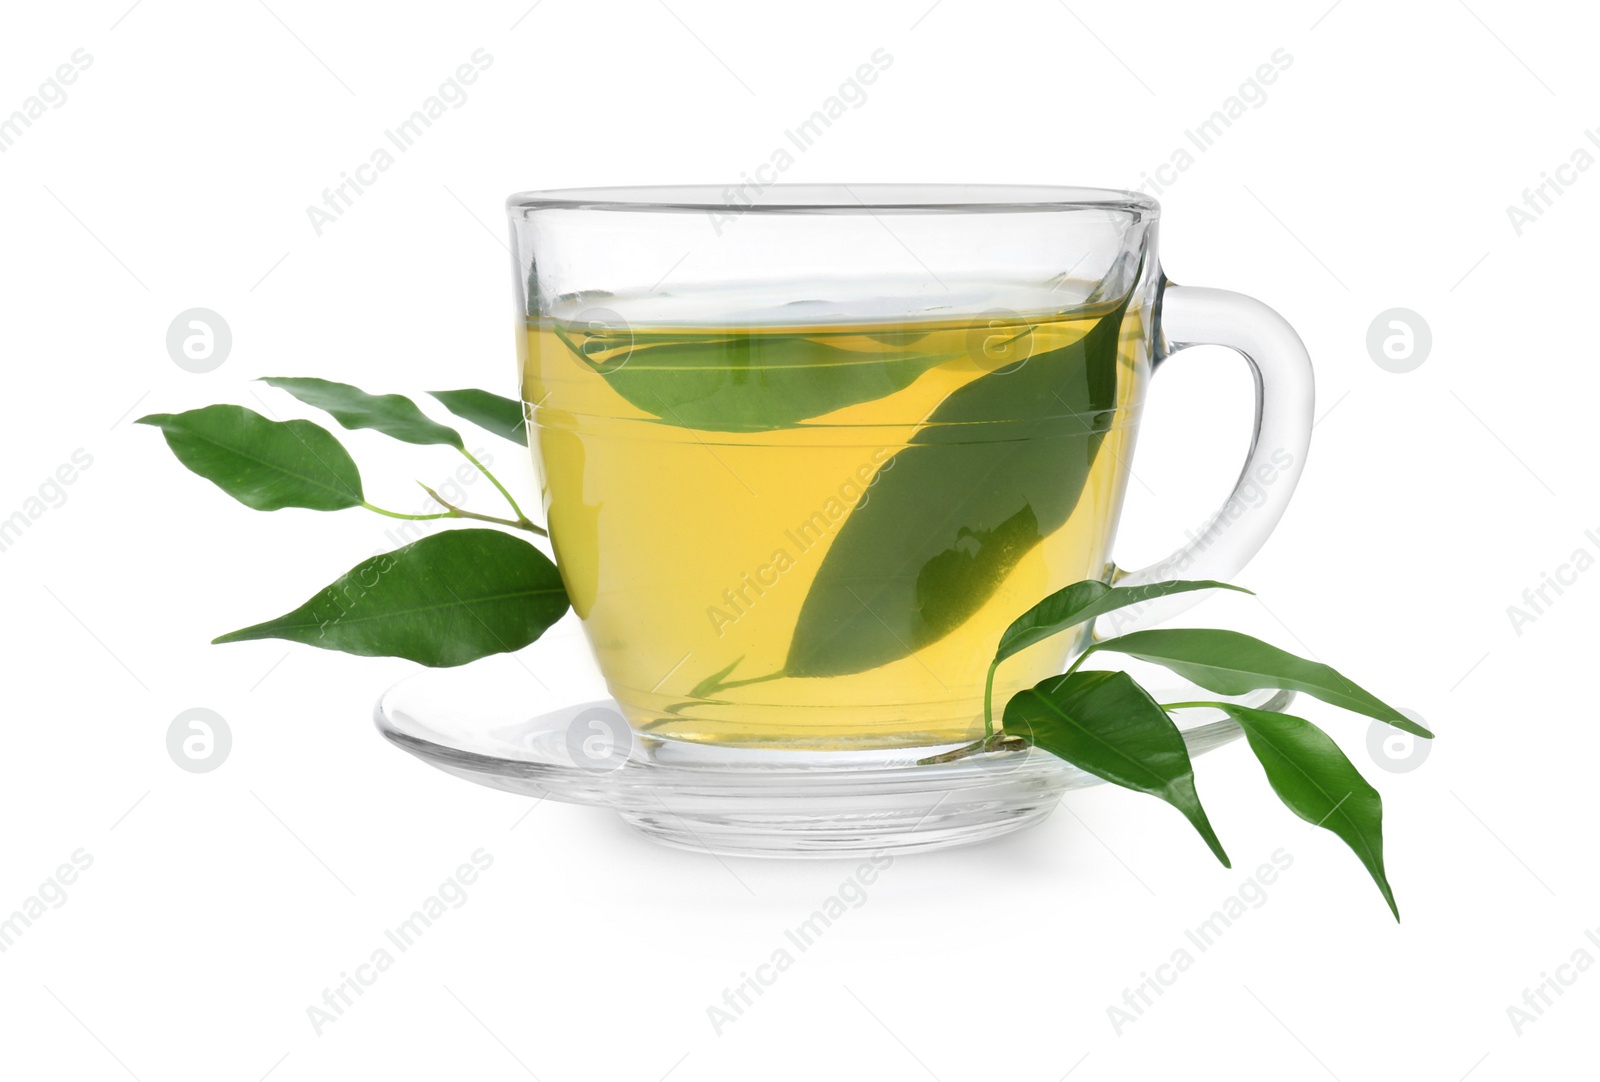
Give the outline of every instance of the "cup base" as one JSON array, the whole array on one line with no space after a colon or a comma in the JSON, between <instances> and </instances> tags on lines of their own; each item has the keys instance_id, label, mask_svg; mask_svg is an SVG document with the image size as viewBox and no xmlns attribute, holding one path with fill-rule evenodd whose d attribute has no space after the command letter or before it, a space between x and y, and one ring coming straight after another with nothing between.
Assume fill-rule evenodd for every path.
<instances>
[{"instance_id":1,"label":"cup base","mask_svg":"<svg viewBox=\"0 0 1600 1082\"><path fill-rule=\"evenodd\" d=\"M1046 818L1066 792L1103 782L1040 750L989 753L934 765L917 762L957 745L858 751L799 751L720 747L656 739L631 733L611 700L577 703L530 714L528 674L505 657L495 657L459 669L427 670L393 685L375 704L375 723L388 741L449 774L503 791L611 809L646 836L670 846L723 855L834 858L881 851L903 853L971 843L1022 829ZM1214 709L1181 710L1175 717L1193 757L1240 736L1237 725ZM1232 700L1262 709L1282 710L1294 699L1291 692L1265 691ZM1152 685L1161 701L1191 701L1206 694L1190 686Z\"/></svg>"}]
</instances>

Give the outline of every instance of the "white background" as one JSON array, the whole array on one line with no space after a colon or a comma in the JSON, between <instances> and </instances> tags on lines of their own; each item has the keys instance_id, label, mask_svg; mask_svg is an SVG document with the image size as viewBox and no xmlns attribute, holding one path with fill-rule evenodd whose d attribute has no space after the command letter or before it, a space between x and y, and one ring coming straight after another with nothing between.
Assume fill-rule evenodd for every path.
<instances>
[{"instance_id":1,"label":"white background","mask_svg":"<svg viewBox=\"0 0 1600 1082\"><path fill-rule=\"evenodd\" d=\"M1592 266L1600 170L1585 173L1519 236L1504 209L1572 155L1595 115L1594 14L1580 5L1471 1L1203 4L964 0L740 5L706 0L368 5L116 2L10 7L0 39L0 115L18 106L79 47L93 64L0 158L6 399L0 518L18 509L80 447L94 462L0 559L8 713L1 783L0 914L23 903L79 848L94 862L0 958L0 1070L17 1077L634 1079L923 1078L1519 1079L1590 1074L1600 972L1587 971L1519 1035L1506 1012L1600 927L1600 880L1594 865L1592 664L1600 573L1584 574L1519 634L1506 609L1594 540ZM1328 660L1427 720L1440 739L1416 770L1383 770L1358 719L1302 702L1384 793L1388 865L1405 922L1397 926L1349 850L1280 807L1240 744L1199 761L1200 786L1237 870L1223 871L1168 807L1120 790L1082 792L1042 826L981 847L897 860L853 910L720 1036L706 1013L850 874L854 864L728 861L655 847L601 811L501 795L439 774L382 743L368 720L372 700L413 666L267 642L212 648L209 636L281 611L380 546L389 523L359 511L252 513L180 468L138 415L231 400L260 408L253 376L319 375L382 391L515 386L502 203L511 190L590 184L737 180L880 47L894 64L784 179L1016 181L1135 186L1280 47L1294 62L1254 107L1164 192L1163 257L1174 279L1256 294L1296 324L1317 363L1319 419L1305 478L1281 529L1241 579L1263 599L1216 600L1198 613ZM1176 360L1154 385L1118 554L1130 566L1161 556L1220 501L1244 451L1250 386L1238 361L1211 350ZM469 895L319 1037L306 1012L478 848L494 858ZM480 47L494 63L453 109L319 237L304 212ZM1107 1013L1280 846L1295 861L1249 912L1120 1034ZM446 453L345 433L376 501L415 508L413 478L443 479ZM223 314L235 338L227 363L206 376L180 371L163 342L173 316L198 305ZM215 773L182 772L165 750L169 722L194 705L226 717L234 747ZM1400 305L1432 326L1432 354L1411 374L1384 372L1365 347L1369 322ZM570 622L525 657L554 676L581 650ZM527 491L532 475L511 448L494 448L503 474Z\"/></svg>"}]
</instances>

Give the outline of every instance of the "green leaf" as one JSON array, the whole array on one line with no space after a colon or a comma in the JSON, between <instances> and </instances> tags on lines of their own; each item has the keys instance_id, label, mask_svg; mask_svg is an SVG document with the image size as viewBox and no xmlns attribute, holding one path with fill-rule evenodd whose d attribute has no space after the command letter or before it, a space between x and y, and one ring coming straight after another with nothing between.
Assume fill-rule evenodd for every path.
<instances>
[{"instance_id":1,"label":"green leaf","mask_svg":"<svg viewBox=\"0 0 1600 1082\"><path fill-rule=\"evenodd\" d=\"M1340 749L1323 731L1309 721L1293 716L1227 704L1217 704L1239 722L1274 791L1298 817L1335 833L1353 850L1374 879L1397 922L1400 916L1383 866L1380 795L1359 773Z\"/></svg>"},{"instance_id":2,"label":"green leaf","mask_svg":"<svg viewBox=\"0 0 1600 1082\"><path fill-rule=\"evenodd\" d=\"M1156 629L1136 632L1100 642L1089 650L1110 650L1162 665L1193 683L1221 695L1240 695L1258 689L1283 689L1304 692L1330 704L1377 719L1414 735L1431 738L1433 734L1325 664L1304 659L1250 636L1233 631L1213 629Z\"/></svg>"},{"instance_id":3,"label":"green leaf","mask_svg":"<svg viewBox=\"0 0 1600 1082\"><path fill-rule=\"evenodd\" d=\"M528 442L522 402L476 389L428 392L452 413L510 441L526 446Z\"/></svg>"},{"instance_id":4,"label":"green leaf","mask_svg":"<svg viewBox=\"0 0 1600 1082\"><path fill-rule=\"evenodd\" d=\"M261 381L287 392L304 403L328 412L346 429L373 429L398 440L417 445L446 445L459 449L463 447L462 438L454 429L431 420L407 397L396 394L377 396L369 394L351 385L313 378L264 377Z\"/></svg>"},{"instance_id":5,"label":"green leaf","mask_svg":"<svg viewBox=\"0 0 1600 1082\"><path fill-rule=\"evenodd\" d=\"M135 422L160 427L170 448L183 465L252 509L268 511L289 507L334 510L363 505L363 493L358 468L334 435L307 420L272 421L247 408L231 405L214 405L178 414L151 414Z\"/></svg>"},{"instance_id":6,"label":"green leaf","mask_svg":"<svg viewBox=\"0 0 1600 1082\"><path fill-rule=\"evenodd\" d=\"M1084 580L1054 592L1015 620L1002 635L994 660L996 664L1030 646L1077 625L1089 622L1111 611L1173 594L1208 589L1224 589L1250 593L1244 588L1216 581L1173 580L1132 587L1112 587L1098 580Z\"/></svg>"},{"instance_id":7,"label":"green leaf","mask_svg":"<svg viewBox=\"0 0 1600 1082\"><path fill-rule=\"evenodd\" d=\"M432 667L456 666L492 654L512 652L532 643L567 611L568 603L556 566L535 546L501 531L481 529L447 530L361 562L296 609L278 618L217 637L216 644L274 637L358 655L402 657Z\"/></svg>"},{"instance_id":8,"label":"green leaf","mask_svg":"<svg viewBox=\"0 0 1600 1082\"><path fill-rule=\"evenodd\" d=\"M1004 730L1088 772L1115 784L1160 798L1177 808L1190 822L1225 867L1232 867L1199 801L1186 743L1168 714L1126 672L1082 671L1048 679L1012 697L1004 712Z\"/></svg>"},{"instance_id":9,"label":"green leaf","mask_svg":"<svg viewBox=\"0 0 1600 1082\"><path fill-rule=\"evenodd\" d=\"M583 363L603 376L618 394L640 409L672 425L707 431L760 431L788 427L853 404L874 400L904 389L926 370L964 354L956 350L929 351L913 348L926 331L864 336L859 331L740 334L708 339L700 330L688 341L677 335L608 328L595 333L557 324L553 331Z\"/></svg>"},{"instance_id":10,"label":"green leaf","mask_svg":"<svg viewBox=\"0 0 1600 1082\"><path fill-rule=\"evenodd\" d=\"M1079 340L982 376L948 395L906 447L881 466L868 501L849 514L829 548L799 613L784 670L791 677L831 676L866 671L903 657L944 637L965 622L991 597L1019 560L1065 522L1079 501L1115 409L1122 307L1109 312Z\"/></svg>"}]
</instances>

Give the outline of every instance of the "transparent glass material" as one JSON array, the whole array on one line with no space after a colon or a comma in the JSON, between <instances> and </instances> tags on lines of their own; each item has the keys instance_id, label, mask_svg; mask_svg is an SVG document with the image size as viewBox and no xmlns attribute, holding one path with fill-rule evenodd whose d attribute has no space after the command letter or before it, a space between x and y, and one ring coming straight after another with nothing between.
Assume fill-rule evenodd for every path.
<instances>
[{"instance_id":1,"label":"transparent glass material","mask_svg":"<svg viewBox=\"0 0 1600 1082\"><path fill-rule=\"evenodd\" d=\"M1156 253L1157 203L1136 193L1062 187L907 185L773 186L747 207L708 187L595 189L517 194L510 201L522 390L552 544L608 688L634 731L658 740L763 749L838 751L939 746L981 733L984 674L1002 629L1041 597L1075 580L1225 577L1237 572L1275 526L1302 468L1312 418L1310 362L1292 329L1260 303L1224 291L1176 287L1162 277ZM1234 495L1190 545L1146 570L1121 572L1110 555L1150 374L1185 345L1230 345L1253 366L1258 392L1255 438ZM1059 671L1089 631L1036 645L1004 663L996 683L996 701ZM1119 632L1171 615L1171 604L1124 615Z\"/></svg>"},{"instance_id":2,"label":"transparent glass material","mask_svg":"<svg viewBox=\"0 0 1600 1082\"><path fill-rule=\"evenodd\" d=\"M461 668L425 670L394 685L376 704L375 721L384 738L428 764L465 780L519 795L609 809L656 842L688 849L743 856L820 857L927 850L981 841L1032 825L1046 818L1069 791L1105 783L1040 750L995 753L942 763L917 764L925 749L808 752L726 748L633 736L609 701L549 703L518 659L500 654ZM1217 709L1177 710L1175 718L1193 758L1240 736L1240 730ZM1205 693L1142 668L1137 677L1165 702ZM1260 709L1282 710L1294 694L1265 690L1237 700ZM530 695L547 701L530 710Z\"/></svg>"}]
</instances>

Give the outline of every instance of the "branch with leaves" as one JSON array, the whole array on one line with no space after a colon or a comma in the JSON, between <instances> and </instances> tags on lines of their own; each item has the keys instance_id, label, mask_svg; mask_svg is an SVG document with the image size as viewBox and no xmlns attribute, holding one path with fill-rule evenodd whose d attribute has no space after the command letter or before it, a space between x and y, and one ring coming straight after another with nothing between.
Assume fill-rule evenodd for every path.
<instances>
[{"instance_id":1,"label":"branch with leaves","mask_svg":"<svg viewBox=\"0 0 1600 1082\"><path fill-rule=\"evenodd\" d=\"M1014 753L1035 746L1113 784L1163 799L1182 813L1225 867L1232 866L1201 804L1187 747L1172 714L1180 710L1209 708L1222 711L1239 725L1276 795L1299 817L1333 832L1353 850L1373 878L1397 921L1400 917L1382 860L1381 800L1334 741L1307 719L1221 700L1160 704L1125 671L1082 669L1084 662L1098 653L1118 653L1163 666L1194 685L1221 696L1241 696L1257 690L1288 689L1376 719L1420 738L1434 735L1324 663L1304 659L1240 632L1212 629L1153 629L1095 642L1079 655L1067 672L1015 694L1005 705L1000 728L994 725L991 695L995 673L1003 662L1023 649L1115 610L1168 595L1197 590L1243 588L1213 581L1168 581L1136 587L1115 587L1090 579L1056 591L1015 620L1002 635L987 677L984 738L922 762L947 762L979 754Z\"/></svg>"},{"instance_id":2,"label":"branch with leaves","mask_svg":"<svg viewBox=\"0 0 1600 1082\"><path fill-rule=\"evenodd\" d=\"M179 414L152 414L138 422L160 428L178 461L250 508L267 511L296 507L322 511L362 508L388 517L413 520L469 520L501 527L448 530L360 562L289 613L218 637L218 644L274 637L365 656L396 656L440 668L527 647L563 616L570 606L555 563L517 532L546 533L528 519L504 485L467 449L459 431L428 418L412 400L400 395L373 396L350 385L308 378L268 378L265 382L330 415L345 429L370 429L409 444L451 446L486 476L506 501L510 516L490 516L453 506L423 485L441 511L406 515L368 502L356 463L332 431L307 420L275 421L240 406L215 405ZM1088 579L1056 591L1013 621L1000 638L985 681L983 738L921 761L929 764L1039 749L1119 786L1160 798L1182 813L1225 867L1231 864L1199 799L1188 749L1172 714L1193 709L1219 710L1239 725L1275 793L1296 816L1335 833L1358 855L1398 921L1398 911L1383 864L1381 799L1330 737L1304 718L1257 709L1224 699L1160 703L1123 670L1082 668L1091 657L1118 653L1162 666L1207 692L1231 698L1270 688L1300 692L1427 739L1433 735L1332 668L1236 632L1212 629L1154 629L1094 642L1062 673L1010 697L996 725L992 690L999 666L1026 648L1124 607L1183 592L1242 588L1214 581L1169 581L1128 588ZM522 403L478 390L432 392L450 413L526 447ZM726 689L790 675L785 673L728 681L737 661L695 686L690 695L704 701Z\"/></svg>"},{"instance_id":3,"label":"branch with leaves","mask_svg":"<svg viewBox=\"0 0 1600 1082\"><path fill-rule=\"evenodd\" d=\"M535 546L502 530L474 528L437 533L357 564L289 613L215 638L217 644L273 637L364 656L398 656L431 666L452 666L531 645L569 609L568 599L555 564ZM459 431L431 419L410 399L400 395L372 395L346 384L308 378L268 378L263 381L328 414L347 430L370 429L405 443L452 447L489 480L508 505L509 517L485 515L450 504L425 484L421 486L442 509L437 513L407 514L380 507L366 500L360 470L337 436L308 420L274 421L240 405L214 405L178 414L152 414L137 422L158 427L180 463L250 508L266 511L297 507L327 512L359 507L386 517L416 521L466 520L544 536L547 531L530 521L501 481L468 449ZM474 389L432 393L450 412L510 441L527 446L521 403Z\"/></svg>"}]
</instances>

